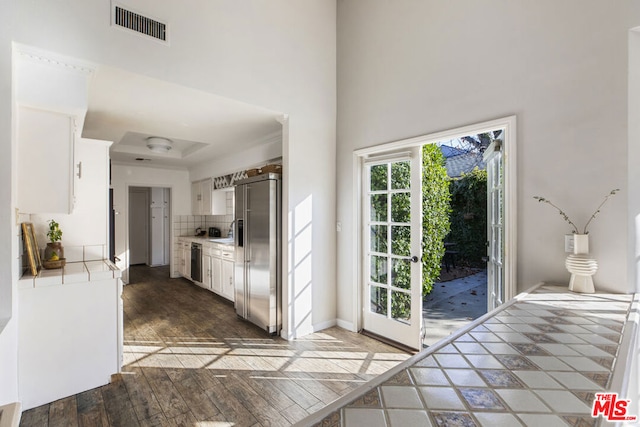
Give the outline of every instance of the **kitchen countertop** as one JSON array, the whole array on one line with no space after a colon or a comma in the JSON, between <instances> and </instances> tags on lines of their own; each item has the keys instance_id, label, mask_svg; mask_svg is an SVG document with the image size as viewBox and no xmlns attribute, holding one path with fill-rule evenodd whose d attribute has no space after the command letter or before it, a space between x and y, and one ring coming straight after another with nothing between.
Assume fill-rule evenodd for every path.
<instances>
[{"instance_id":1,"label":"kitchen countertop","mask_svg":"<svg viewBox=\"0 0 640 427\"><path fill-rule=\"evenodd\" d=\"M120 269L107 258L102 260L95 260L66 263L65 267L58 269L41 269L35 277L30 274L23 275L18 282L18 289L24 289L84 282L88 282L109 279L120 278L122 273Z\"/></svg>"},{"instance_id":2,"label":"kitchen countertop","mask_svg":"<svg viewBox=\"0 0 640 427\"><path fill-rule=\"evenodd\" d=\"M226 246L234 246L234 239L227 237L220 237L216 238L205 236L180 236L180 239L188 240L192 242L203 243L213 243Z\"/></svg>"}]
</instances>

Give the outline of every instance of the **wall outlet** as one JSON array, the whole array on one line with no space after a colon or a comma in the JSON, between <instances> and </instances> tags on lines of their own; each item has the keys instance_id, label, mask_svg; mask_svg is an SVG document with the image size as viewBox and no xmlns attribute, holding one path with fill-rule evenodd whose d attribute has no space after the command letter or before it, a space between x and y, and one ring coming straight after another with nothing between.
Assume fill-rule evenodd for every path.
<instances>
[{"instance_id":1,"label":"wall outlet","mask_svg":"<svg viewBox=\"0 0 640 427\"><path fill-rule=\"evenodd\" d=\"M573 234L566 234L565 237L565 252L567 252L572 253L574 249L574 238Z\"/></svg>"}]
</instances>

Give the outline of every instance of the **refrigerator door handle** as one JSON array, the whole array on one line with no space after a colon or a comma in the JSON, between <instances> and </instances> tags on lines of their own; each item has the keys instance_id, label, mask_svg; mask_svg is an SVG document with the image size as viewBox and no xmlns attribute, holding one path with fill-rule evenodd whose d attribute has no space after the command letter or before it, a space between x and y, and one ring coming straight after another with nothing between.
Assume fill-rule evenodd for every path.
<instances>
[{"instance_id":1,"label":"refrigerator door handle","mask_svg":"<svg viewBox=\"0 0 640 427\"><path fill-rule=\"evenodd\" d=\"M237 239L237 246L239 247L243 247L244 245L244 220L239 218L236 222L237 230L237 235L236 233Z\"/></svg>"}]
</instances>

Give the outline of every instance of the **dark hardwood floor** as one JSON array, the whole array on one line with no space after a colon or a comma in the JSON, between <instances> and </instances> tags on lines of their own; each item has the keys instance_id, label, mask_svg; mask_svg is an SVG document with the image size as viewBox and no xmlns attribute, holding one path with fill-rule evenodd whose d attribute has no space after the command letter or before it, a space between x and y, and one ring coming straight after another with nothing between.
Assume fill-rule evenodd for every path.
<instances>
[{"instance_id":1,"label":"dark hardwood floor","mask_svg":"<svg viewBox=\"0 0 640 427\"><path fill-rule=\"evenodd\" d=\"M334 327L294 341L269 336L262 330L236 316L232 303L192 284L184 279L169 279L168 267L134 266L130 272L131 284L124 287L124 366L122 374L114 375L110 384L26 411L22 415L21 426L191 426L196 427L221 426L285 426L296 422L406 359L409 355L375 340Z\"/></svg>"}]
</instances>

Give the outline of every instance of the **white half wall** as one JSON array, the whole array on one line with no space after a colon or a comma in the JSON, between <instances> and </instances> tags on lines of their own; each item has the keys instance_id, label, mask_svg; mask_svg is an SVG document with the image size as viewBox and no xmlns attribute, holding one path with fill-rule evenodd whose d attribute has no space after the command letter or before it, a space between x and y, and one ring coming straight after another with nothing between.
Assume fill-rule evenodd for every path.
<instances>
[{"instance_id":1,"label":"white half wall","mask_svg":"<svg viewBox=\"0 0 640 427\"><path fill-rule=\"evenodd\" d=\"M338 185L337 218L343 229L338 235L338 318L351 323L354 313L354 267L352 259L354 229L352 152L356 149L513 115L517 115L518 255L518 291L541 281L568 283L569 275L564 266L563 235L571 230L556 212L532 199L538 194L562 206L577 224L584 224L606 194L618 187L622 193L610 200L590 227L592 253L601 267L594 277L597 289L619 292L631 292L627 279L627 135L627 30L640 23L640 13L632 1L608 2L593 0L518 2L461 0L456 2L400 0L396 1L375 0L364 2L346 0L338 2L338 94L337 171Z\"/></svg>"}]
</instances>

